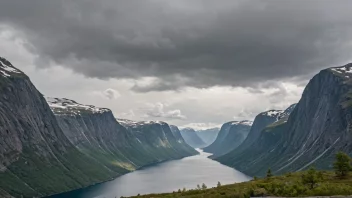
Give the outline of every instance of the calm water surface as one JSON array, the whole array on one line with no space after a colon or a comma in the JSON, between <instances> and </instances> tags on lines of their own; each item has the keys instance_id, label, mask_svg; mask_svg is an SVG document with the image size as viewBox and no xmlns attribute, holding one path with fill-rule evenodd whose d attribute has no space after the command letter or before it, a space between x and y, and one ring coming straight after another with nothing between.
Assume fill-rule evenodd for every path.
<instances>
[{"instance_id":1,"label":"calm water surface","mask_svg":"<svg viewBox=\"0 0 352 198\"><path fill-rule=\"evenodd\" d=\"M65 198L69 197L86 198L112 198L124 196L131 196L139 194L158 193L176 191L185 187L187 189L194 189L199 184L205 183L209 187L214 187L219 180L222 184L229 184L237 182L241 182L250 180L250 178L237 170L230 168L208 158L206 157L211 155L200 150L199 149L200 155L185 158L166 162L132 172L117 178L114 180L93 186L55 196L52 198Z\"/></svg>"}]
</instances>

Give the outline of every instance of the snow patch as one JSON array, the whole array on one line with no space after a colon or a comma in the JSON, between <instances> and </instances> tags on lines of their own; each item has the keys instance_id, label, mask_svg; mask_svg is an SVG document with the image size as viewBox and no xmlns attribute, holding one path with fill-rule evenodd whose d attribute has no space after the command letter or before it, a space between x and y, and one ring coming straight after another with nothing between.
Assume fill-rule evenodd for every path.
<instances>
[{"instance_id":1,"label":"snow patch","mask_svg":"<svg viewBox=\"0 0 352 198\"><path fill-rule=\"evenodd\" d=\"M124 126L130 127L134 127L144 125L157 124L161 124L159 125L165 124L165 122L159 121L134 121L126 119L119 119L117 118L118 123L119 123Z\"/></svg>"},{"instance_id":2,"label":"snow patch","mask_svg":"<svg viewBox=\"0 0 352 198\"><path fill-rule=\"evenodd\" d=\"M253 121L245 120L243 121L233 121L229 124L234 125L244 125L251 126L253 123Z\"/></svg>"},{"instance_id":3,"label":"snow patch","mask_svg":"<svg viewBox=\"0 0 352 198\"><path fill-rule=\"evenodd\" d=\"M352 73L352 65L350 64L345 66L339 67L330 68L330 70L334 71L335 72L341 74L345 74L344 78L345 77L346 78L350 78L350 77Z\"/></svg>"},{"instance_id":4,"label":"snow patch","mask_svg":"<svg viewBox=\"0 0 352 198\"><path fill-rule=\"evenodd\" d=\"M46 100L53 112L59 114L65 113L66 114L71 114L78 115L82 113L83 112L100 113L109 112L110 110L106 108L102 108L96 107L92 105L85 105L77 103L76 101L64 98L58 98L46 97Z\"/></svg>"},{"instance_id":5,"label":"snow patch","mask_svg":"<svg viewBox=\"0 0 352 198\"><path fill-rule=\"evenodd\" d=\"M12 76L8 73L20 73L22 72L16 69L11 65L9 65L5 64L0 58L0 66L1 72L3 75L3 76L7 77Z\"/></svg>"}]
</instances>

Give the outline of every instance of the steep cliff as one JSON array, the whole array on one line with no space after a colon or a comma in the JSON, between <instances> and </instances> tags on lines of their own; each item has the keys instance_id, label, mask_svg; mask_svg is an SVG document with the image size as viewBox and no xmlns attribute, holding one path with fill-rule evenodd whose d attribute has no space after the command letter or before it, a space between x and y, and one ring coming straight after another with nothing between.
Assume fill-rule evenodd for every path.
<instances>
[{"instance_id":1,"label":"steep cliff","mask_svg":"<svg viewBox=\"0 0 352 198\"><path fill-rule=\"evenodd\" d=\"M49 194L65 191L80 187L86 186L96 182L106 180L119 174L103 168L95 161L90 159L78 151L68 140L60 128L51 110L43 97L32 84L28 77L22 72L12 66L12 64L3 58L0 58L0 90L1 94L0 101L0 187L2 194L8 194L19 197L20 195L31 196L43 196Z\"/></svg>"},{"instance_id":2,"label":"steep cliff","mask_svg":"<svg viewBox=\"0 0 352 198\"><path fill-rule=\"evenodd\" d=\"M157 161L163 161L167 160L180 158L192 155L198 154L198 152L192 148L191 148L183 141L182 137L180 138L176 132L176 137L167 123L157 121L137 122L129 120L118 119L117 121L127 129L135 138L139 143L139 144L147 154L157 159Z\"/></svg>"},{"instance_id":3,"label":"steep cliff","mask_svg":"<svg viewBox=\"0 0 352 198\"><path fill-rule=\"evenodd\" d=\"M170 128L174 136L179 144L181 144L182 149L190 153L195 154L199 154L199 152L198 151L194 152L195 150L195 149L187 144L182 136L180 131L178 127L173 125L170 125Z\"/></svg>"},{"instance_id":4,"label":"steep cliff","mask_svg":"<svg viewBox=\"0 0 352 198\"><path fill-rule=\"evenodd\" d=\"M225 154L236 148L244 141L248 134L251 128L252 122L250 121L233 121L231 122L225 123L221 128L219 133L216 139L212 144L207 147L206 146L203 150L206 152L213 153L213 154L212 158Z\"/></svg>"},{"instance_id":5,"label":"steep cliff","mask_svg":"<svg viewBox=\"0 0 352 198\"><path fill-rule=\"evenodd\" d=\"M219 128L209 128L211 129L197 130L196 132L197 134L207 146L208 146L213 143L216 139L220 130Z\"/></svg>"},{"instance_id":6,"label":"steep cliff","mask_svg":"<svg viewBox=\"0 0 352 198\"><path fill-rule=\"evenodd\" d=\"M271 167L274 173L279 174L285 172L303 170L312 165L322 169L331 169L335 153L341 151L352 154L351 114L352 110L352 64L323 70L318 74L309 82L304 91L302 97L287 120L288 121L266 128L261 134L261 136L257 142L259 146L257 151L252 151L246 156L250 156L251 163L245 165L244 162L238 161L245 158L238 158L230 162L221 161L251 175L264 175L267 168Z\"/></svg>"},{"instance_id":7,"label":"steep cliff","mask_svg":"<svg viewBox=\"0 0 352 198\"><path fill-rule=\"evenodd\" d=\"M188 145L189 145L194 148L202 148L206 146L206 143L199 137L194 129L190 128L185 128L180 131L182 136Z\"/></svg>"},{"instance_id":8,"label":"steep cliff","mask_svg":"<svg viewBox=\"0 0 352 198\"><path fill-rule=\"evenodd\" d=\"M167 124L162 122L135 122L127 120L116 120L110 110L105 108L100 108L90 105L86 105L80 104L75 101L63 98L47 98L48 103L54 113L59 124L64 133L71 143L77 147L80 151L113 171L134 170L142 166L153 163L192 155L197 153L194 149L188 150L183 147L186 143L177 141Z\"/></svg>"}]
</instances>

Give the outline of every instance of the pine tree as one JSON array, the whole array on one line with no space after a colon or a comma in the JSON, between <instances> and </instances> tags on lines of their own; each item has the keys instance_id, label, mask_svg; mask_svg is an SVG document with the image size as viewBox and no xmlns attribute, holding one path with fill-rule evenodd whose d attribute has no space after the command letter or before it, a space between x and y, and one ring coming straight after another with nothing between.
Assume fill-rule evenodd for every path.
<instances>
[{"instance_id":1,"label":"pine tree","mask_svg":"<svg viewBox=\"0 0 352 198\"><path fill-rule=\"evenodd\" d=\"M207 187L203 182L202 187L203 190L207 189Z\"/></svg>"},{"instance_id":2,"label":"pine tree","mask_svg":"<svg viewBox=\"0 0 352 198\"><path fill-rule=\"evenodd\" d=\"M308 189L313 189L316 185L321 179L321 177L319 173L318 173L314 167L312 167L306 172L308 173L303 174L302 177L302 182L303 184L308 186L310 188Z\"/></svg>"},{"instance_id":3,"label":"pine tree","mask_svg":"<svg viewBox=\"0 0 352 198\"><path fill-rule=\"evenodd\" d=\"M218 180L217 187L221 187L221 184Z\"/></svg>"},{"instance_id":4,"label":"pine tree","mask_svg":"<svg viewBox=\"0 0 352 198\"><path fill-rule=\"evenodd\" d=\"M342 152L338 152L336 155L336 161L334 163L335 174L339 177L344 177L348 175L348 172L352 170L351 163L351 159L347 154Z\"/></svg>"},{"instance_id":5,"label":"pine tree","mask_svg":"<svg viewBox=\"0 0 352 198\"><path fill-rule=\"evenodd\" d=\"M267 178L271 178L273 176L270 168L269 168L266 175Z\"/></svg>"},{"instance_id":6,"label":"pine tree","mask_svg":"<svg viewBox=\"0 0 352 198\"><path fill-rule=\"evenodd\" d=\"M197 189L200 190L201 188L199 184L197 184Z\"/></svg>"}]
</instances>

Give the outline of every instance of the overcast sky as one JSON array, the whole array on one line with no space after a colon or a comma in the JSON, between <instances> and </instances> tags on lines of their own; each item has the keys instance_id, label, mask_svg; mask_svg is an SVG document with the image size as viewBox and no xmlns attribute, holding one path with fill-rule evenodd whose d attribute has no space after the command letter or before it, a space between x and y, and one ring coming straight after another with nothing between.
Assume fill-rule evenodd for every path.
<instances>
[{"instance_id":1,"label":"overcast sky","mask_svg":"<svg viewBox=\"0 0 352 198\"><path fill-rule=\"evenodd\" d=\"M351 60L352 46L352 0L293 0L289 1L275 0L130 0L57 0L53 1L41 0L0 0L0 55L8 59L13 65L26 72L36 86L44 95L74 99L78 102L112 109L116 117L137 120L160 120L180 126L191 126L201 128L219 126L226 121L252 119L260 112L270 109L282 109L299 100L305 85L320 69L345 64Z\"/></svg>"}]
</instances>

